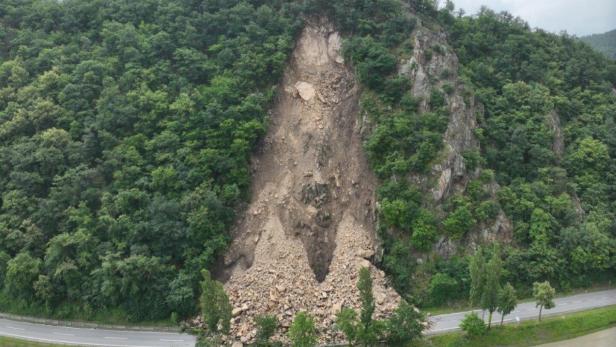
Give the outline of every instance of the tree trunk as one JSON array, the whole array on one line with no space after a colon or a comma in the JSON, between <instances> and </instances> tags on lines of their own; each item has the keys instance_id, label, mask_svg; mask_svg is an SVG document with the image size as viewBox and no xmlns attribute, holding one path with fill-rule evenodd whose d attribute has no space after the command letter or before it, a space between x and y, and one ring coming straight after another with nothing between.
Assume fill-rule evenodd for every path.
<instances>
[{"instance_id":1,"label":"tree trunk","mask_svg":"<svg viewBox=\"0 0 616 347\"><path fill-rule=\"evenodd\" d=\"M501 320L500 324L502 327L504 319L504 314L501 313Z\"/></svg>"},{"instance_id":2,"label":"tree trunk","mask_svg":"<svg viewBox=\"0 0 616 347\"><path fill-rule=\"evenodd\" d=\"M540 321L541 321L541 317L542 313L543 305L540 305L539 320Z\"/></svg>"},{"instance_id":3,"label":"tree trunk","mask_svg":"<svg viewBox=\"0 0 616 347\"><path fill-rule=\"evenodd\" d=\"M488 327L489 330L491 328L491 324L493 311L489 311Z\"/></svg>"}]
</instances>

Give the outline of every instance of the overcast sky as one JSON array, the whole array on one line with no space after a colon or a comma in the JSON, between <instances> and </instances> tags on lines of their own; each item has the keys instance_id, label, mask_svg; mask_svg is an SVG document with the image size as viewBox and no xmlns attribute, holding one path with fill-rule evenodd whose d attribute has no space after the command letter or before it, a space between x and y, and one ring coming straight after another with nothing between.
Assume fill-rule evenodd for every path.
<instances>
[{"instance_id":1,"label":"overcast sky","mask_svg":"<svg viewBox=\"0 0 616 347\"><path fill-rule=\"evenodd\" d=\"M457 8L463 8L467 14L475 14L483 4L498 12L505 10L527 21L531 26L540 28L557 33L563 31L580 36L596 33L601 33L616 29L616 0L453 0Z\"/></svg>"}]
</instances>

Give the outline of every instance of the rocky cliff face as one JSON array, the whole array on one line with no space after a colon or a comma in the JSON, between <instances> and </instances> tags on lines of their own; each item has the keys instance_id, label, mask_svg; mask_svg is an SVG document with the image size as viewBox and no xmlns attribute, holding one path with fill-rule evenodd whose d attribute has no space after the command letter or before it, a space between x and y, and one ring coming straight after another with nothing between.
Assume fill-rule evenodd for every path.
<instances>
[{"instance_id":1,"label":"rocky cliff face","mask_svg":"<svg viewBox=\"0 0 616 347\"><path fill-rule=\"evenodd\" d=\"M409 78L412 83L411 94L421 100L419 112L429 111L429 100L433 90L444 90L447 107L450 116L447 129L443 136L443 148L428 177L416 175L412 178L418 186L431 193L432 199L428 204L439 210L442 202L452 195L464 192L469 181L479 176L481 168L469 170L465 163L464 154L479 150L479 143L474 133L477 126L477 117L483 113L483 109L465 89L458 76L459 66L457 56L448 46L446 35L442 32L429 30L420 26L414 33L414 41L413 56L400 64L399 73ZM501 210L496 219L490 224L481 226L480 231L469 236L469 241L506 241L511 239L512 224ZM442 255L447 256L455 252L455 244L443 236L434 249ZM493 181L488 188L494 197L499 186Z\"/></svg>"},{"instance_id":2,"label":"rocky cliff face","mask_svg":"<svg viewBox=\"0 0 616 347\"><path fill-rule=\"evenodd\" d=\"M356 287L358 271L361 267L370 267L374 281L374 291L377 302L377 316L382 316L396 308L399 297L385 282L384 274L371 264L375 246L375 194L376 182L363 153L357 114L359 89L353 73L345 64L340 52L341 37L327 22L308 25L299 39L279 89L279 95L271 113L270 128L259 153L255 156L251 203L236 227L235 240L225 260L228 278L225 287L234 308L233 335L244 343L255 337L253 318L260 314L275 314L283 327L288 327L296 312L306 310L316 318L323 337L329 341L335 338L331 328L337 312L343 307L359 308L359 299Z\"/></svg>"},{"instance_id":3,"label":"rocky cliff face","mask_svg":"<svg viewBox=\"0 0 616 347\"><path fill-rule=\"evenodd\" d=\"M422 100L420 111L427 111L431 93L433 89L440 89L447 84L453 88L452 92L445 95L450 116L448 127L443 137L444 147L443 160L434 165L432 170L438 177L438 182L432 190L432 194L435 202L439 202L455 192L463 191L469 178L475 172L467 173L463 156L464 152L478 150L479 146L473 132L477 126L476 113L482 112L481 107L475 104L474 99L469 97L465 101L463 87L459 82L457 73L458 69L458 61L456 55L448 49L445 35L441 32L434 32L421 28L415 31L413 56L401 65L400 73L410 78L413 86L411 91L414 96Z\"/></svg>"}]
</instances>

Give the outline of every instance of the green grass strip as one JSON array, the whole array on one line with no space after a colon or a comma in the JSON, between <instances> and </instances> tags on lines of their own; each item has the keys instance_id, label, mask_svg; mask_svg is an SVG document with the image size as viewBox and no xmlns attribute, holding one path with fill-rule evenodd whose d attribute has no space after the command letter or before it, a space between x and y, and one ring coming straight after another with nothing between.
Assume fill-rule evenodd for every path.
<instances>
[{"instance_id":1,"label":"green grass strip","mask_svg":"<svg viewBox=\"0 0 616 347\"><path fill-rule=\"evenodd\" d=\"M0 336L0 346L5 347L55 347L66 346L64 345L53 344L36 342L5 337Z\"/></svg>"},{"instance_id":2,"label":"green grass strip","mask_svg":"<svg viewBox=\"0 0 616 347\"><path fill-rule=\"evenodd\" d=\"M541 322L535 321L525 321L519 324L512 324L501 327L493 327L486 335L473 339L467 339L462 332L451 333L431 337L425 341L421 342L418 346L425 347L526 347L557 341L565 340L589 334L594 332L616 326L616 305L603 308L545 318Z\"/></svg>"}]
</instances>

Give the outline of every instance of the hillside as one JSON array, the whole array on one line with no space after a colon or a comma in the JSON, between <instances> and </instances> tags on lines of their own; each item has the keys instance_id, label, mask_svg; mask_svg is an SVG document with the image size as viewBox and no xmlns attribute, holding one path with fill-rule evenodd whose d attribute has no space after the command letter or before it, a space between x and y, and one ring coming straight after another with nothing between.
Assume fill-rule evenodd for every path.
<instances>
[{"instance_id":1,"label":"hillside","mask_svg":"<svg viewBox=\"0 0 616 347\"><path fill-rule=\"evenodd\" d=\"M604 54L613 59L616 59L616 30L614 30L601 34L595 34L587 36L581 37L580 39L591 46L596 50Z\"/></svg>"},{"instance_id":2,"label":"hillside","mask_svg":"<svg viewBox=\"0 0 616 347\"><path fill-rule=\"evenodd\" d=\"M442 305L469 298L469 256L482 246L486 258L498 251L504 266L503 284L509 281L522 294L529 293L533 282L549 280L556 288L586 287L613 277L616 271L616 63L573 38L532 30L521 20L485 9L475 16L456 16L450 6L439 11L426 0L274 1L85 1L10 0L0 3L0 287L0 311L32 312L59 317L91 317L109 312L132 321L191 318L199 315L201 269L208 269L223 283L234 308L233 334L246 342L255 338L254 318L265 313L276 314L286 330L294 313L305 309L314 316L324 341L338 336L329 329L342 306L358 307L360 299L355 284L360 267L371 269L379 317L391 313L400 297L419 307Z\"/></svg>"}]
</instances>

